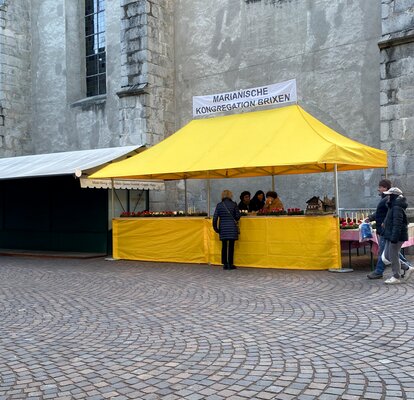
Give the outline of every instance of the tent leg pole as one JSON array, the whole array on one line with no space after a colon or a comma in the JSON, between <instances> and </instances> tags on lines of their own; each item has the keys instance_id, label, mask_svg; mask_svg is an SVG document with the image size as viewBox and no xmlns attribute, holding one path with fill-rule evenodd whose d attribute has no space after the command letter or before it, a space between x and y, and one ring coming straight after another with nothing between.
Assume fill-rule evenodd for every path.
<instances>
[{"instance_id":1,"label":"tent leg pole","mask_svg":"<svg viewBox=\"0 0 414 400\"><path fill-rule=\"evenodd\" d=\"M338 177L337 164L335 164L334 167L334 184L335 200L336 216L335 216L338 220L339 223L339 192ZM349 267L351 268L342 268L342 261L340 256L339 258L341 261L341 267L339 268L332 268L328 270L331 272L339 272L343 273L348 272L353 272L353 268L352 270L351 265Z\"/></svg>"},{"instance_id":2,"label":"tent leg pole","mask_svg":"<svg viewBox=\"0 0 414 400\"><path fill-rule=\"evenodd\" d=\"M111 213L110 230L112 233L112 239L113 237L113 221L115 213L114 206L114 180L115 179L111 178ZM113 252L112 254L105 258L105 260L109 261L113 261L115 260L113 257ZM113 244L113 238L112 240L112 246Z\"/></svg>"},{"instance_id":3,"label":"tent leg pole","mask_svg":"<svg viewBox=\"0 0 414 400\"><path fill-rule=\"evenodd\" d=\"M387 169L388 168L384 168L384 172L385 178L386 180L388 178Z\"/></svg>"},{"instance_id":4,"label":"tent leg pole","mask_svg":"<svg viewBox=\"0 0 414 400\"><path fill-rule=\"evenodd\" d=\"M209 177L207 180L207 218L210 218L211 216L210 207L211 201L210 196L211 198L211 183ZM208 240L207 243L207 248L208 256L207 254L208 260L208 266L211 266L211 257L210 240Z\"/></svg>"},{"instance_id":5,"label":"tent leg pole","mask_svg":"<svg viewBox=\"0 0 414 400\"><path fill-rule=\"evenodd\" d=\"M338 181L337 164L335 164L334 167L334 186L335 196L335 200L336 216L339 217L339 194Z\"/></svg>"},{"instance_id":6,"label":"tent leg pole","mask_svg":"<svg viewBox=\"0 0 414 400\"><path fill-rule=\"evenodd\" d=\"M145 210L148 211L149 211L150 206L149 203L149 189L145 190Z\"/></svg>"},{"instance_id":7,"label":"tent leg pole","mask_svg":"<svg viewBox=\"0 0 414 400\"><path fill-rule=\"evenodd\" d=\"M114 195L114 180L115 179L111 178L111 219L113 219L115 214L115 210Z\"/></svg>"},{"instance_id":8,"label":"tent leg pole","mask_svg":"<svg viewBox=\"0 0 414 400\"><path fill-rule=\"evenodd\" d=\"M211 192L210 179L207 179L207 210L208 217L212 216L211 215L210 210L210 198Z\"/></svg>"},{"instance_id":9,"label":"tent leg pole","mask_svg":"<svg viewBox=\"0 0 414 400\"><path fill-rule=\"evenodd\" d=\"M184 205L185 213L188 213L188 209L187 192L187 179L184 179L184 183L185 197L185 203Z\"/></svg>"},{"instance_id":10,"label":"tent leg pole","mask_svg":"<svg viewBox=\"0 0 414 400\"><path fill-rule=\"evenodd\" d=\"M272 175L272 191L275 191L275 182L274 175Z\"/></svg>"}]
</instances>

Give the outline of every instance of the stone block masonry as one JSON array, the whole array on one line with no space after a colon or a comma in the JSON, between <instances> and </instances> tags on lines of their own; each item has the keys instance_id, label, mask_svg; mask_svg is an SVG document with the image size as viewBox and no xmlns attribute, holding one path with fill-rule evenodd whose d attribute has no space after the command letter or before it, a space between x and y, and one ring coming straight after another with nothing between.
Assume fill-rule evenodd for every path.
<instances>
[{"instance_id":1,"label":"stone block masonry","mask_svg":"<svg viewBox=\"0 0 414 400\"><path fill-rule=\"evenodd\" d=\"M395 186L401 187L408 198L409 205L414 202L414 151L414 31L413 26L414 0L382 0L383 9L382 16L382 37L379 43L381 54L380 76L381 80L381 147L389 152L389 177Z\"/></svg>"},{"instance_id":2,"label":"stone block masonry","mask_svg":"<svg viewBox=\"0 0 414 400\"><path fill-rule=\"evenodd\" d=\"M29 13L30 5L28 0L18 0L14 1L0 1L0 156L4 157L25 154L32 148L29 129L30 111L30 41L28 40L30 27L30 17Z\"/></svg>"},{"instance_id":3,"label":"stone block masonry","mask_svg":"<svg viewBox=\"0 0 414 400\"><path fill-rule=\"evenodd\" d=\"M173 78L174 74L173 45L173 1L143 0L135 1L125 0L121 2L123 12L121 23L121 79L122 89L119 93L120 99L120 110L121 120L134 121L142 127L141 137L147 145L152 145L159 142L173 132L174 127L173 108L174 101ZM120 133L129 135L128 130Z\"/></svg>"}]
</instances>

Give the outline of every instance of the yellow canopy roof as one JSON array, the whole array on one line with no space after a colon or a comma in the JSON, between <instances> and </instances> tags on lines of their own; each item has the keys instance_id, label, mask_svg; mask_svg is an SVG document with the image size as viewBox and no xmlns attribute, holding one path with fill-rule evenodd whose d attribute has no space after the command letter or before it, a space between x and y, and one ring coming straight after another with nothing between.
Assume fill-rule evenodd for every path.
<instances>
[{"instance_id":1,"label":"yellow canopy roof","mask_svg":"<svg viewBox=\"0 0 414 400\"><path fill-rule=\"evenodd\" d=\"M336 132L296 105L281 108L205 119L193 120L168 138L141 153L122 161L113 163L94 173L90 178L114 178L161 179L167 180L178 179L234 178L284 174L307 174L333 171L335 163L339 171L387 167L387 155L385 151L370 147L348 138Z\"/></svg>"}]
</instances>

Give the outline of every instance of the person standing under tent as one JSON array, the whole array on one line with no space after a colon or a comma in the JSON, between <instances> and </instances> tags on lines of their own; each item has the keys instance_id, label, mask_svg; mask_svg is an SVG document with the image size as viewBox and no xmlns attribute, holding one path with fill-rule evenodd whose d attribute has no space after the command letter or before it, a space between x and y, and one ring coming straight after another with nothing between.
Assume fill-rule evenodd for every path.
<instances>
[{"instance_id":1,"label":"person standing under tent","mask_svg":"<svg viewBox=\"0 0 414 400\"><path fill-rule=\"evenodd\" d=\"M279 200L278 194L274 191L268 191L266 194L266 199L265 204L263 208L269 211L276 210L283 210L284 206L280 199Z\"/></svg>"},{"instance_id":2,"label":"person standing under tent","mask_svg":"<svg viewBox=\"0 0 414 400\"><path fill-rule=\"evenodd\" d=\"M262 190L258 190L253 197L250 202L250 209L253 213L254 212L258 211L264 207L265 203L265 194Z\"/></svg>"},{"instance_id":3,"label":"person standing under tent","mask_svg":"<svg viewBox=\"0 0 414 400\"><path fill-rule=\"evenodd\" d=\"M221 259L224 270L228 270L237 269L234 265L234 249L235 241L238 240L238 222L241 215L237 205L232 199L232 192L228 190L224 190L221 195L222 201L216 205L212 223L214 231L219 234L220 239L222 243Z\"/></svg>"},{"instance_id":4,"label":"person standing under tent","mask_svg":"<svg viewBox=\"0 0 414 400\"><path fill-rule=\"evenodd\" d=\"M250 200L251 193L248 191L243 191L240 195L240 201L238 205L239 210L242 211L242 210L245 211L250 212L250 204L251 198Z\"/></svg>"}]
</instances>

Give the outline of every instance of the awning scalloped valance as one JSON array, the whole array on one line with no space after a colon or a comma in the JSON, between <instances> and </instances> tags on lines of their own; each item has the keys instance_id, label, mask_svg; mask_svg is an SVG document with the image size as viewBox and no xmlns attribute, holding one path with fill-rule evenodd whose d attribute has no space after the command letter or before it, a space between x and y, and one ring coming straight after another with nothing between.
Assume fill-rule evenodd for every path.
<instances>
[{"instance_id":1,"label":"awning scalloped valance","mask_svg":"<svg viewBox=\"0 0 414 400\"><path fill-rule=\"evenodd\" d=\"M114 179L113 184L114 189L144 190L155 190L159 191L164 190L165 187L164 182L137 180ZM80 183L82 188L91 188L112 189L112 179L89 179L85 177L80 178Z\"/></svg>"}]
</instances>

